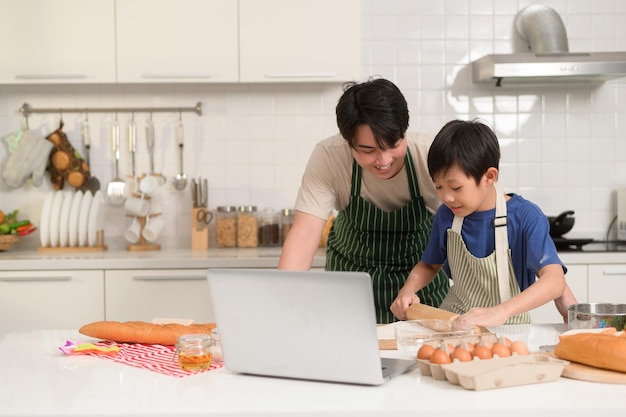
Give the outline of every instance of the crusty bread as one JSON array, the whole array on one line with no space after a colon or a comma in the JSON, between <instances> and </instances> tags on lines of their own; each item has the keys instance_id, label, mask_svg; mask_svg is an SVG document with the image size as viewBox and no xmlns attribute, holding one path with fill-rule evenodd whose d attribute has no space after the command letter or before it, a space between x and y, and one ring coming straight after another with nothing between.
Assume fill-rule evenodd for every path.
<instances>
[{"instance_id":1,"label":"crusty bread","mask_svg":"<svg viewBox=\"0 0 626 417\"><path fill-rule=\"evenodd\" d=\"M563 334L559 337L559 341L555 348L554 352L556 356L562 359L587 365L599 368L622 372L626 372L626 337L619 336L621 333L601 333L582 332L567 335Z\"/></svg>"},{"instance_id":2,"label":"crusty bread","mask_svg":"<svg viewBox=\"0 0 626 417\"><path fill-rule=\"evenodd\" d=\"M84 335L105 340L123 343L135 343L169 345L175 345L179 337L184 334L194 334L203 333L210 334L212 330L216 327L215 323L195 324L186 325L176 324L155 324L147 322L137 321L120 322L114 321L100 321L87 324L80 328L79 332Z\"/></svg>"}]
</instances>

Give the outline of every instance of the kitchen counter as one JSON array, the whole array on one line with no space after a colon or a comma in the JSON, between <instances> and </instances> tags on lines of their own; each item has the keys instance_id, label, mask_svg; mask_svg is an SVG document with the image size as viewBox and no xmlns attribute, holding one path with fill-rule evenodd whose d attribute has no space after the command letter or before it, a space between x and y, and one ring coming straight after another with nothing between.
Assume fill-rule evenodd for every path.
<instances>
[{"instance_id":1,"label":"kitchen counter","mask_svg":"<svg viewBox=\"0 0 626 417\"><path fill-rule=\"evenodd\" d=\"M153 269L164 268L168 269L199 268L273 268L277 266L281 251L281 247L255 248L212 249L195 251L189 249L146 251L131 251L121 250L62 252L14 251L0 252L0 268L5 271L36 270L83 270L94 269L101 270L130 269ZM592 264L596 263L611 264L626 262L626 252L599 252L565 251L558 254L565 264ZM323 268L325 264L325 248L317 251L312 267Z\"/></svg>"},{"instance_id":2,"label":"kitchen counter","mask_svg":"<svg viewBox=\"0 0 626 417\"><path fill-rule=\"evenodd\" d=\"M155 269L164 268L168 269L199 268L276 268L281 252L281 247L260 247L258 248L239 248L198 250L182 249L178 250L132 251L121 250L113 251L61 251L57 252L15 251L0 252L0 261L1 269L5 271L34 270L57 270L94 269L101 270L130 269ZM323 268L325 263L325 249L319 249L314 259L312 267L317 268Z\"/></svg>"},{"instance_id":3,"label":"kitchen counter","mask_svg":"<svg viewBox=\"0 0 626 417\"><path fill-rule=\"evenodd\" d=\"M428 415L440 417L457 417L464 415L487 417L542 415L573 417L586 417L596 413L620 415L624 410L624 385L586 382L563 378L553 382L481 391L470 391L449 383L422 376L416 368L377 387L269 378L235 374L224 368L182 378L176 378L94 357L63 355L58 348L68 340L91 341L74 330L9 333L0 342L0 416L176 416L320 416L405 416ZM525 341L534 352L541 346L556 343L559 333L565 329L563 325L517 325L492 328L499 335ZM383 356L398 357L398 351L380 351Z\"/></svg>"}]
</instances>

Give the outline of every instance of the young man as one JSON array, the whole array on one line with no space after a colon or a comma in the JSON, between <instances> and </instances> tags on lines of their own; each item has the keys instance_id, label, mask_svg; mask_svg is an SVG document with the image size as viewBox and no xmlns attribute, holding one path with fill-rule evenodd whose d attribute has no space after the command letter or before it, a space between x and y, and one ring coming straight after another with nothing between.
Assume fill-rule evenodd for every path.
<instances>
[{"instance_id":1,"label":"young man","mask_svg":"<svg viewBox=\"0 0 626 417\"><path fill-rule=\"evenodd\" d=\"M326 270L365 271L372 277L378 323L388 323L396 320L389 308L409 272L420 258L430 232L434 210L440 205L426 167L426 156L432 136L406 133L409 120L408 106L404 96L394 84L384 79L375 79L359 84L349 83L335 108L340 133L321 142L315 147L307 165L296 201L294 223L284 243L278 269L309 269L311 265L327 220L333 210L339 211L328 237L326 256ZM429 285L421 289L419 295L424 303L437 307L448 292L449 280L442 271Z\"/></svg>"},{"instance_id":2,"label":"young man","mask_svg":"<svg viewBox=\"0 0 626 417\"><path fill-rule=\"evenodd\" d=\"M549 235L549 225L546 217L538 206L516 194L505 194L497 184L500 154L497 137L489 127L479 122L454 120L446 124L435 137L428 154L428 168L442 204L437 211L430 239L419 263L414 267L390 308L399 319L406 319L406 311L411 304L421 301L415 293L429 283L443 267L450 275L454 284L440 307L462 315L459 319L483 326L519 323L530 323L529 311L552 300L567 322L567 306L577 302L565 281L566 268L559 259L555 246Z\"/></svg>"}]
</instances>

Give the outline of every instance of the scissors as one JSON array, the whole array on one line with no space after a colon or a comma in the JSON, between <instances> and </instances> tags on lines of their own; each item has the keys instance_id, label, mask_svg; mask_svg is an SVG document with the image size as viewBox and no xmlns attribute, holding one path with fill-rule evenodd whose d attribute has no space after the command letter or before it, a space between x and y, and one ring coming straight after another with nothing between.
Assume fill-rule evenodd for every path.
<instances>
[{"instance_id":1,"label":"scissors","mask_svg":"<svg viewBox=\"0 0 626 417\"><path fill-rule=\"evenodd\" d=\"M205 209L201 209L199 210L198 210L196 215L197 225L197 230L200 231L211 222L213 218L213 213L210 211Z\"/></svg>"}]
</instances>

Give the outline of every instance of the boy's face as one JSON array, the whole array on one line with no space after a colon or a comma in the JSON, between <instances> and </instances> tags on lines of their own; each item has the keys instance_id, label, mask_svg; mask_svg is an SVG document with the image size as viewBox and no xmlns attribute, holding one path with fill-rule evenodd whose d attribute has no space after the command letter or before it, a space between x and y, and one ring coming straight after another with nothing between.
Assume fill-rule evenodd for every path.
<instances>
[{"instance_id":1,"label":"boy's face","mask_svg":"<svg viewBox=\"0 0 626 417\"><path fill-rule=\"evenodd\" d=\"M407 144L405 138L400 139L393 148L380 149L377 145L372 131L369 125L361 125L356 128L354 140L354 149L352 149L352 155L361 167L381 179L388 179L392 178L399 173L404 164L404 160L407 150Z\"/></svg>"},{"instance_id":2,"label":"boy's face","mask_svg":"<svg viewBox=\"0 0 626 417\"><path fill-rule=\"evenodd\" d=\"M462 217L466 217L474 212L483 211L495 208L495 188L492 186L497 178L497 168L489 168L486 173L482 176L480 182L477 184L474 178L466 175L456 164L448 169L445 173L441 173L435 176L433 181L436 188L439 199L457 216Z\"/></svg>"}]
</instances>

